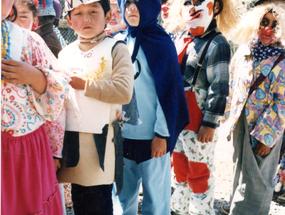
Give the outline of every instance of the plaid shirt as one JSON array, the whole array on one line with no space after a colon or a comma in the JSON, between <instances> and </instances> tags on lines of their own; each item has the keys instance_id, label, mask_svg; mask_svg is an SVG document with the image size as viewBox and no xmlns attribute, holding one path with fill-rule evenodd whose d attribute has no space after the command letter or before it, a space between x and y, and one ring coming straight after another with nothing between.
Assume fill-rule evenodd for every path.
<instances>
[{"instance_id":1,"label":"plaid shirt","mask_svg":"<svg viewBox=\"0 0 285 215\"><path fill-rule=\"evenodd\" d=\"M203 101L198 101L199 104L202 104L200 108L202 109L203 113L203 118L202 125L210 127L215 128L219 126L219 122L221 118L224 114L226 103L226 99L228 95L229 89L228 83L229 81L229 65L231 56L230 45L222 34L218 34L212 41L209 47L206 55L203 62L202 67L197 79L196 83L194 87L195 91L206 91L206 96ZM184 86L186 91L191 85L196 66L199 60L200 53L203 49L208 40L207 34L203 37L199 38L195 38L188 46L186 53L187 58L186 63L183 69L184 73Z\"/></svg>"}]
</instances>

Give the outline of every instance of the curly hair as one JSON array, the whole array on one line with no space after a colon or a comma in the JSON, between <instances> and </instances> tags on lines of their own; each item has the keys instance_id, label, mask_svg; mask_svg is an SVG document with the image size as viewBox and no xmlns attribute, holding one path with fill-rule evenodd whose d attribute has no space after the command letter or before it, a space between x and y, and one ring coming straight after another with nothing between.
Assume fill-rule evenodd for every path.
<instances>
[{"instance_id":1,"label":"curly hair","mask_svg":"<svg viewBox=\"0 0 285 215\"><path fill-rule=\"evenodd\" d=\"M239 19L240 13L239 13L243 8L240 3L240 1L226 0L215 0L215 4L218 4L219 10L218 8L218 12L216 15L217 25L220 31L227 36L232 29L232 27L236 25Z\"/></svg>"},{"instance_id":2,"label":"curly hair","mask_svg":"<svg viewBox=\"0 0 285 215\"><path fill-rule=\"evenodd\" d=\"M234 43L239 44L247 43L257 37L257 33L259 29L260 23L265 14L272 11L274 14L278 22L277 30L276 31L276 35L279 41L283 41L285 38L285 5L284 1L280 0L274 0L276 1L271 1L269 2L265 1L264 3L252 8L244 15L243 16L239 23L235 26L233 26L233 29L230 34L230 38Z\"/></svg>"}]
</instances>

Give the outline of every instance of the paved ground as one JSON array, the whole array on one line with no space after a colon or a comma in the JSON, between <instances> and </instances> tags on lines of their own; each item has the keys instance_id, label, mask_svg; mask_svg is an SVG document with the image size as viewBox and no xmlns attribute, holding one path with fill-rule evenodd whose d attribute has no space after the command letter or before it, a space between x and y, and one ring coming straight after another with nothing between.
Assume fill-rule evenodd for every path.
<instances>
[{"instance_id":1,"label":"paved ground","mask_svg":"<svg viewBox=\"0 0 285 215\"><path fill-rule=\"evenodd\" d=\"M233 150L231 142L227 142L222 132L221 133L221 137L216 147L215 157L216 167L216 180L215 203L216 215L223 215L219 211L220 206L228 202L231 186L233 169L232 158L232 154ZM270 213L269 215L285 215L285 207L276 203L272 201ZM114 201L114 215L121 215L121 209L116 199ZM72 211L69 209L67 215L74 215ZM223 127L219 130L223 131ZM257 214L253 213L253 215L259 215Z\"/></svg>"}]
</instances>

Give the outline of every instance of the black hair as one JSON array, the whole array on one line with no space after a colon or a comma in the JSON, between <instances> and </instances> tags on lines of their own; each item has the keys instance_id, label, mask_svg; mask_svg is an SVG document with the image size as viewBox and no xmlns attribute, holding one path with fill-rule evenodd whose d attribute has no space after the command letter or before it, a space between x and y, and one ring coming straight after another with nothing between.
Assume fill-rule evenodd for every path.
<instances>
[{"instance_id":1,"label":"black hair","mask_svg":"<svg viewBox=\"0 0 285 215\"><path fill-rule=\"evenodd\" d=\"M55 17L55 16L50 15L48 16L38 16L39 25L42 25L50 23L54 23Z\"/></svg>"},{"instance_id":2,"label":"black hair","mask_svg":"<svg viewBox=\"0 0 285 215\"><path fill-rule=\"evenodd\" d=\"M217 12L215 12L214 16L216 16L220 14L222 12L223 8L223 0L215 0L214 3L214 5L218 4L218 8L219 8Z\"/></svg>"},{"instance_id":3,"label":"black hair","mask_svg":"<svg viewBox=\"0 0 285 215\"><path fill-rule=\"evenodd\" d=\"M56 17L53 24L57 27L59 26L59 19L56 19Z\"/></svg>"},{"instance_id":4,"label":"black hair","mask_svg":"<svg viewBox=\"0 0 285 215\"><path fill-rule=\"evenodd\" d=\"M12 22L14 22L16 20L17 16L17 10L14 4L11 11L11 12L7 18L9 20Z\"/></svg>"},{"instance_id":5,"label":"black hair","mask_svg":"<svg viewBox=\"0 0 285 215\"><path fill-rule=\"evenodd\" d=\"M32 11L33 16L36 17L37 15L37 10L36 6L32 0L28 0L20 2L27 6L30 11ZM16 20L18 12L17 14L17 10L16 7L17 6L13 5L12 10L10 14L7 18L12 22L14 22Z\"/></svg>"},{"instance_id":6,"label":"black hair","mask_svg":"<svg viewBox=\"0 0 285 215\"><path fill-rule=\"evenodd\" d=\"M38 13L37 8L33 1L31 0L26 0L28 1L23 1L23 3L27 6L30 11L32 11L33 16L36 17Z\"/></svg>"},{"instance_id":7,"label":"black hair","mask_svg":"<svg viewBox=\"0 0 285 215\"><path fill-rule=\"evenodd\" d=\"M107 13L108 12L111 10L110 3L110 1L108 0L100 0L99 2L101 5L104 11L105 16Z\"/></svg>"}]
</instances>

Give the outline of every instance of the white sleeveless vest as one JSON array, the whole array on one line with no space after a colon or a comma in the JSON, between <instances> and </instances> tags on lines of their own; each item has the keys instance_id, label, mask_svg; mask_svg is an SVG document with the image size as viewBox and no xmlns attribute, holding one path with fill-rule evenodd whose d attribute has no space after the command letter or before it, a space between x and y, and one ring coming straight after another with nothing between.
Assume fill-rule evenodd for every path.
<instances>
[{"instance_id":1,"label":"white sleeveless vest","mask_svg":"<svg viewBox=\"0 0 285 215\"><path fill-rule=\"evenodd\" d=\"M112 73L112 49L117 40L108 37L87 52L82 52L79 48L78 40L64 49L59 55L59 59L63 66L68 69L68 73L72 76L75 74L80 77L86 80L96 81L105 80L110 80ZM105 124L109 124L112 105L84 95L84 90L75 90L70 87L70 93L67 104L66 123L66 131L74 131L90 133L102 133L102 129Z\"/></svg>"}]
</instances>

